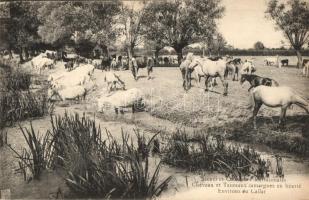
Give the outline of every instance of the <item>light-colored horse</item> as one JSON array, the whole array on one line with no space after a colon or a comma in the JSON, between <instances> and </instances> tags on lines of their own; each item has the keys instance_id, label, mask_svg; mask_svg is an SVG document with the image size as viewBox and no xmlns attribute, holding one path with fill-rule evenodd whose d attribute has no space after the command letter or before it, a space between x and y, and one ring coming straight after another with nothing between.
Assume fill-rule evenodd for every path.
<instances>
[{"instance_id":1,"label":"light-colored horse","mask_svg":"<svg viewBox=\"0 0 309 200\"><path fill-rule=\"evenodd\" d=\"M226 65L227 61L223 59L220 59L216 61L212 61L208 59L196 58L194 58L190 64L188 68L190 69L194 69L198 66L200 66L203 73L205 77L205 84L206 88L205 91L208 91L208 82L209 78L214 77L219 77L221 81L224 88L224 90L223 95L227 95L228 91L228 83L224 80L224 76L226 69Z\"/></svg>"},{"instance_id":2,"label":"light-colored horse","mask_svg":"<svg viewBox=\"0 0 309 200\"><path fill-rule=\"evenodd\" d=\"M246 60L242 66L241 71L240 69L240 74L253 74L256 70L253 63L249 61Z\"/></svg>"},{"instance_id":3,"label":"light-colored horse","mask_svg":"<svg viewBox=\"0 0 309 200\"><path fill-rule=\"evenodd\" d=\"M188 53L186 57L181 63L179 67L180 70L182 75L183 81L183 87L187 92L190 89L191 85L191 74L194 69L189 68L189 66L193 59L193 53Z\"/></svg>"},{"instance_id":4,"label":"light-colored horse","mask_svg":"<svg viewBox=\"0 0 309 200\"><path fill-rule=\"evenodd\" d=\"M295 104L302 108L309 114L309 105L307 101L294 92L292 88L288 87L280 86L282 87L270 87L261 85L251 90L251 95L252 105L254 106L253 113L253 125L255 130L256 128L256 117L258 112L260 108L263 104L270 107L281 107L281 112L279 122L280 125L283 125L285 120L286 112L287 109L290 105Z\"/></svg>"}]
</instances>

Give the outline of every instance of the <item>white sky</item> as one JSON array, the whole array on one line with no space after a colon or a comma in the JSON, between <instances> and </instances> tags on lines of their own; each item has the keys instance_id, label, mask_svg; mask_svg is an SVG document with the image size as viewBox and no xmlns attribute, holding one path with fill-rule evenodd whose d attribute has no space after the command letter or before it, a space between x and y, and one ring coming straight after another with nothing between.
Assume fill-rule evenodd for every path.
<instances>
[{"instance_id":1,"label":"white sky","mask_svg":"<svg viewBox=\"0 0 309 200\"><path fill-rule=\"evenodd\" d=\"M223 17L218 22L219 31L221 32L229 44L236 48L253 48L254 42L260 41L268 48L278 47L282 46L281 41L283 40L286 46L288 44L281 31L275 30L275 26L273 22L265 17L265 13L267 6L267 2L270 0L221 0L224 7L225 5L225 13ZM140 9L142 5L140 1L136 1L124 0L125 5L136 8L136 9Z\"/></svg>"},{"instance_id":2,"label":"white sky","mask_svg":"<svg viewBox=\"0 0 309 200\"><path fill-rule=\"evenodd\" d=\"M265 12L267 5L268 0L222 0L222 4L226 7L225 16L219 20L219 29L229 44L233 45L236 48L252 48L256 41L260 41L267 47L281 47L281 40L286 41L281 31L276 31L273 22L265 17Z\"/></svg>"}]
</instances>

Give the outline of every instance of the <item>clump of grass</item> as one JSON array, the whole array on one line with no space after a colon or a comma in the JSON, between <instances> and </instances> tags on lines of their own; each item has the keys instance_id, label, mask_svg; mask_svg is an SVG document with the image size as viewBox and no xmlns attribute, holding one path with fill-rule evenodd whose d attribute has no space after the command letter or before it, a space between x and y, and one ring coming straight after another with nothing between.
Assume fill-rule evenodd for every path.
<instances>
[{"instance_id":1,"label":"clump of grass","mask_svg":"<svg viewBox=\"0 0 309 200\"><path fill-rule=\"evenodd\" d=\"M242 180L250 178L256 178L261 179L267 177L269 172L267 164L260 156L258 153L248 147L243 148L233 145L227 145L221 136L213 136L203 133L196 133L190 137L188 135L185 131L178 130L177 132L167 139L167 145L164 150L163 155L163 162L173 166L187 169L191 171L201 170L201 169L205 170L216 171L223 173L229 178L235 180Z\"/></svg>"},{"instance_id":2,"label":"clump of grass","mask_svg":"<svg viewBox=\"0 0 309 200\"><path fill-rule=\"evenodd\" d=\"M1 93L0 98L0 113L2 113L0 117L0 121L7 125L11 125L15 122L26 119L36 117L41 117L48 113L48 100L46 94L36 94L29 91L25 92L13 91L9 91L4 93Z\"/></svg>"},{"instance_id":3,"label":"clump of grass","mask_svg":"<svg viewBox=\"0 0 309 200\"><path fill-rule=\"evenodd\" d=\"M122 141L118 142L109 131L105 130L105 135L102 134L101 129L96 127L95 121L89 119L84 116L80 117L78 114L70 117L67 113L62 117L56 117L52 118L52 129L51 133L54 137L55 141L55 155L58 159L58 165L64 168L67 173L66 182L71 191L80 197L107 198L148 198L158 196L166 189L171 176L159 183L159 175L161 164L157 165L154 173L150 176L149 163L149 155L150 147L154 137L147 142L144 136L137 132L138 144L134 144L127 134L122 132Z\"/></svg>"},{"instance_id":4,"label":"clump of grass","mask_svg":"<svg viewBox=\"0 0 309 200\"><path fill-rule=\"evenodd\" d=\"M41 117L48 113L48 106L47 91L42 92L38 93L38 92L35 93L29 90L31 83L31 74L21 70L9 62L0 61L0 66L3 72L4 73L0 73L0 123L5 125L3 127L12 125L15 122L26 119L36 117Z\"/></svg>"},{"instance_id":5,"label":"clump of grass","mask_svg":"<svg viewBox=\"0 0 309 200\"><path fill-rule=\"evenodd\" d=\"M20 169L18 169L24 176L24 180L30 180L32 179L39 180L43 170L50 168L53 162L53 146L54 142L51 134L47 132L44 136L40 135L34 131L32 123L30 121L30 130L26 128L23 128L19 125L22 133L27 144L27 148L22 148L21 153L9 145L10 149L15 153L18 159ZM29 178L27 173L29 170L31 174Z\"/></svg>"},{"instance_id":6,"label":"clump of grass","mask_svg":"<svg viewBox=\"0 0 309 200\"><path fill-rule=\"evenodd\" d=\"M1 87L2 91L7 91L16 90L20 91L21 90L29 90L31 83L31 74L19 68L12 66L13 64L11 63L0 61L0 68L4 69L1 75Z\"/></svg>"}]
</instances>

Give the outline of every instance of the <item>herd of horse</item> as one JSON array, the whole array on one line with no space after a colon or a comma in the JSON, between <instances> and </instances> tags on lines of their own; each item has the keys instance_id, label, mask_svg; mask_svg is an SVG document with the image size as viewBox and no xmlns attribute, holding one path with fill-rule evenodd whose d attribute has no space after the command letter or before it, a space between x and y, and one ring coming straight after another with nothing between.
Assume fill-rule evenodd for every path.
<instances>
[{"instance_id":1,"label":"herd of horse","mask_svg":"<svg viewBox=\"0 0 309 200\"><path fill-rule=\"evenodd\" d=\"M216 83L216 78L219 78L223 87L223 95L228 96L228 76L230 75L233 81L238 81L242 84L247 81L250 85L248 91L251 97L251 103L253 108L253 123L255 129L256 127L256 117L259 110L263 104L270 107L281 107L281 111L279 125L284 125L286 110L293 104L295 104L302 108L309 114L309 105L307 101L291 89L292 88L280 86L278 82L268 77L262 77L255 74L256 70L253 60L246 59L244 61L239 58L234 58L230 56L211 58L194 56L193 53L188 53L179 65L183 81L182 85L186 93L192 86L192 74L196 75L195 76L196 83L200 83L202 76L205 80L205 91L209 91L209 86L214 87ZM137 82L139 69L143 68L147 69L148 79L152 79L151 74L156 63L154 57L140 56L138 57L127 58L103 57L99 60L99 69L109 71L115 68L120 61L126 60L127 70L129 67L134 78ZM74 64L82 62L90 62L80 56L69 58L64 52L56 55L47 55L56 61L62 59L65 63L66 68L72 68ZM285 59L283 63L287 63Z\"/></svg>"},{"instance_id":2,"label":"herd of horse","mask_svg":"<svg viewBox=\"0 0 309 200\"><path fill-rule=\"evenodd\" d=\"M253 113L253 125L256 130L256 117L258 112L262 105L265 105L269 107L281 107L281 112L279 122L279 126L283 126L285 121L286 111L293 104L295 104L302 108L309 114L309 105L307 101L298 94L290 87L280 86L278 82L268 77L262 77L255 74L256 69L251 60L245 60L243 63L240 58L234 58L227 56L223 58L212 59L206 58L196 57L191 53L189 53L180 65L180 69L183 80L183 87L186 92L191 88L191 74L195 72L198 76L198 82L202 76L205 78L205 91L208 91L209 84L209 80L219 78L222 83L224 89L222 94L227 97L228 91L228 87L227 76L232 73L233 81L237 80L234 75L241 71L240 85L247 81L250 85L248 92L250 92L251 105L250 108L254 106Z\"/></svg>"}]
</instances>

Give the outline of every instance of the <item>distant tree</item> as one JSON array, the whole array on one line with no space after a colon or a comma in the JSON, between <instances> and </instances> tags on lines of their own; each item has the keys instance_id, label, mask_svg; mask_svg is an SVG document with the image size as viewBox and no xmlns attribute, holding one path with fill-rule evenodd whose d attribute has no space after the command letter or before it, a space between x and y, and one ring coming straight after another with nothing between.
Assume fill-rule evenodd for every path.
<instances>
[{"instance_id":1,"label":"distant tree","mask_svg":"<svg viewBox=\"0 0 309 200\"><path fill-rule=\"evenodd\" d=\"M64 1L62 2L44 2L38 11L40 20L42 21L42 25L39 28L38 32L44 42L52 44L57 47L60 47L73 42L79 47L87 45L94 46L98 44L106 48L115 40L117 33L113 26L114 18L120 11L120 4L117 0L115 3L109 3L97 1L78 1L74 2L70 1Z\"/></svg>"},{"instance_id":2,"label":"distant tree","mask_svg":"<svg viewBox=\"0 0 309 200\"><path fill-rule=\"evenodd\" d=\"M254 49L257 50L261 50L265 49L265 47L263 43L259 41L254 44Z\"/></svg>"},{"instance_id":3,"label":"distant tree","mask_svg":"<svg viewBox=\"0 0 309 200\"><path fill-rule=\"evenodd\" d=\"M122 4L120 20L120 24L122 24L123 28L123 34L125 37L125 43L124 45L128 55L128 58L131 59L134 54L134 48L139 45L143 42L142 25L141 21L144 13L144 7L140 10L135 10L132 8L127 7L123 5ZM131 63L129 61L129 67L131 67ZM143 6L146 4L145 1Z\"/></svg>"},{"instance_id":4,"label":"distant tree","mask_svg":"<svg viewBox=\"0 0 309 200\"><path fill-rule=\"evenodd\" d=\"M10 51L14 50L18 52L20 57L20 62L24 61L23 52L26 57L28 57L28 48L35 43L39 43L40 39L37 33L38 27L40 23L37 17L37 9L38 3L17 1L13 1L11 2L7 2L9 8L9 12L10 16L8 23L7 30L9 34L7 39L9 44Z\"/></svg>"},{"instance_id":5,"label":"distant tree","mask_svg":"<svg viewBox=\"0 0 309 200\"><path fill-rule=\"evenodd\" d=\"M180 63L182 58L182 52L183 48L190 44L203 41L211 38L216 31L217 27L216 24L216 20L222 17L225 8L220 5L221 0L175 0L171 1L167 0L161 1L153 1L147 6L146 11L149 26L153 28L149 29L149 35L157 35L165 43L174 48L178 56L178 63Z\"/></svg>"},{"instance_id":6,"label":"distant tree","mask_svg":"<svg viewBox=\"0 0 309 200\"><path fill-rule=\"evenodd\" d=\"M221 51L225 49L227 45L227 43L223 36L221 36L223 35L219 33L215 33L213 37L209 38L206 43L207 47L208 45L208 50L210 53L211 54L217 54L219 56Z\"/></svg>"},{"instance_id":7,"label":"distant tree","mask_svg":"<svg viewBox=\"0 0 309 200\"><path fill-rule=\"evenodd\" d=\"M300 68L302 64L302 57L300 51L304 44L308 43L309 37L309 7L308 2L300 0L290 0L283 3L279 3L278 0L270 0L266 12L271 19L275 21L277 28L283 31L284 35L289 41L296 52L298 59L298 67Z\"/></svg>"}]
</instances>

